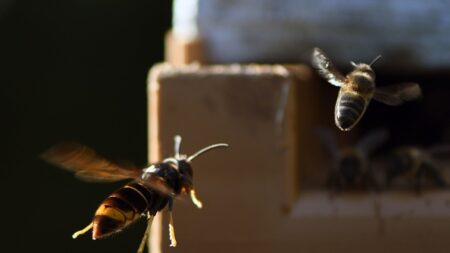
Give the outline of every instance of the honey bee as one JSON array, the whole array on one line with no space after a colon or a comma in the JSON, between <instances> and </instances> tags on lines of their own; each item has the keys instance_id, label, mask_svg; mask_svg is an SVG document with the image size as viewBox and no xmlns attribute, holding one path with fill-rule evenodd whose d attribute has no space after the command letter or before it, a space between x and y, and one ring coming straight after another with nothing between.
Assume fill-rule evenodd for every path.
<instances>
[{"instance_id":1,"label":"honey bee","mask_svg":"<svg viewBox=\"0 0 450 253\"><path fill-rule=\"evenodd\" d=\"M400 83L395 85L384 87L376 87L375 82L375 74L371 66L382 57L378 55L370 64L350 62L355 69L345 76L340 73L328 57L318 48L314 48L312 56L312 65L318 70L319 74L331 84L340 88L335 107L335 122L338 128L343 131L349 131L357 124L362 117L368 105L372 98L385 104L394 106L402 104L403 102L412 100L421 96L421 91L420 86L416 83Z\"/></svg>"},{"instance_id":2,"label":"honey bee","mask_svg":"<svg viewBox=\"0 0 450 253\"><path fill-rule=\"evenodd\" d=\"M370 162L370 157L376 149L382 145L388 139L388 132L384 129L373 130L361 138L355 145L346 147L339 147L336 140L336 137L330 129L326 128L321 128L316 131L321 141L331 156L332 166L327 181L327 185L330 189L332 193L339 191L344 188L347 189L354 189L369 188L376 189L378 188L378 184L375 179Z\"/></svg>"},{"instance_id":3,"label":"honey bee","mask_svg":"<svg viewBox=\"0 0 450 253\"><path fill-rule=\"evenodd\" d=\"M450 154L450 145L438 145L426 149L415 146L406 146L397 148L387 160L388 160L386 167L386 182L389 187L394 179L404 178L409 182L417 193L421 193L424 185L424 180L427 179L440 188L445 188L448 184L442 173L443 169L445 168L444 163L448 158Z\"/></svg>"},{"instance_id":4,"label":"honey bee","mask_svg":"<svg viewBox=\"0 0 450 253\"><path fill-rule=\"evenodd\" d=\"M127 179L134 179L111 194L101 203L96 212L91 223L83 229L72 234L74 239L92 229L92 239L96 240L121 231L126 227L141 217L147 217L147 226L142 240L138 249L138 253L142 253L149 234L153 218L159 211L168 206L169 216L169 237L171 242L170 246L175 247L177 243L173 223L172 212L174 200L181 193L189 193L192 201L195 206L202 209L202 202L197 199L193 184L193 170L191 166L191 161L200 155L215 148L228 147L228 144L220 143L208 146L189 156L180 153L181 137L177 135L174 139L175 143L174 147L175 151L174 157L169 157L160 162L141 169L118 165L104 158L88 147L74 143L66 143L55 145L43 153L41 157L45 160L63 169L74 172L79 179L90 182L112 182Z\"/></svg>"}]
</instances>

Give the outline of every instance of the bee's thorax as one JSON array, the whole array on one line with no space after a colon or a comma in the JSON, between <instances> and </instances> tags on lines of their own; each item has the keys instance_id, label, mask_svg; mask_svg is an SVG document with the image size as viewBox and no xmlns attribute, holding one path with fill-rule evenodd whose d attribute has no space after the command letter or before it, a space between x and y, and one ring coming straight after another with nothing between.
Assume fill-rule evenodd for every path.
<instances>
[{"instance_id":1,"label":"bee's thorax","mask_svg":"<svg viewBox=\"0 0 450 253\"><path fill-rule=\"evenodd\" d=\"M347 88L351 90L364 96L371 96L375 89L375 74L369 65L365 64L358 64L352 72L347 75Z\"/></svg>"}]
</instances>

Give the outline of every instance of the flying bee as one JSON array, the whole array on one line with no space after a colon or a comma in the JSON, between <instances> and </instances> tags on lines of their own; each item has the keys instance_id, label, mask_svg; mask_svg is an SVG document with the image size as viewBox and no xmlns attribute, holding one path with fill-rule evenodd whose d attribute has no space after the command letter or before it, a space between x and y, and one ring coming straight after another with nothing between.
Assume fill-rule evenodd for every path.
<instances>
[{"instance_id":1,"label":"flying bee","mask_svg":"<svg viewBox=\"0 0 450 253\"><path fill-rule=\"evenodd\" d=\"M375 74L371 66L382 57L378 56L369 64L350 62L355 69L345 76L340 73L328 57L319 48L315 48L312 55L312 65L318 70L319 74L331 84L340 88L335 107L335 122L338 128L343 131L349 131L358 123L372 98L385 104L394 106L402 104L403 102L412 100L418 98L421 94L420 86L416 83L401 83L386 87L375 87Z\"/></svg>"},{"instance_id":2,"label":"flying bee","mask_svg":"<svg viewBox=\"0 0 450 253\"><path fill-rule=\"evenodd\" d=\"M413 187L417 193L421 193L423 187L425 178L430 181L435 185L441 188L445 188L448 184L442 173L450 154L450 145L437 145L426 149L415 146L407 146L401 147L395 150L390 157L387 158L386 171L386 182L389 187L391 185L393 180L401 178L406 179Z\"/></svg>"},{"instance_id":3,"label":"flying bee","mask_svg":"<svg viewBox=\"0 0 450 253\"><path fill-rule=\"evenodd\" d=\"M330 188L332 193L344 189L378 188L378 184L375 179L370 163L370 157L376 149L382 145L388 139L388 132L383 129L378 129L368 133L359 140L355 145L346 147L339 147L337 143L336 137L330 129L326 128L319 128L317 132L321 141L331 156L332 163L330 167L331 169L327 181L327 186Z\"/></svg>"},{"instance_id":4,"label":"flying bee","mask_svg":"<svg viewBox=\"0 0 450 253\"><path fill-rule=\"evenodd\" d=\"M74 172L79 179L90 182L112 182L127 179L134 179L111 194L101 203L96 212L91 223L83 229L72 234L74 239L92 229L92 239L96 240L121 231L126 227L141 217L147 217L147 226L142 240L138 249L138 253L142 253L149 234L153 218L157 213L167 206L169 213L169 236L172 247L177 245L173 223L172 212L174 200L181 193L189 193L192 201L195 206L202 209L202 203L197 199L193 184L193 170L191 166L191 161L200 155L215 148L225 147L229 144L221 143L208 146L198 151L189 157L180 153L181 137L177 135L174 139L175 143L174 147L175 151L174 157L165 158L162 162L154 164L142 169L130 168L118 165L104 158L88 147L73 143L64 143L52 147L41 155L43 159L61 168Z\"/></svg>"}]
</instances>

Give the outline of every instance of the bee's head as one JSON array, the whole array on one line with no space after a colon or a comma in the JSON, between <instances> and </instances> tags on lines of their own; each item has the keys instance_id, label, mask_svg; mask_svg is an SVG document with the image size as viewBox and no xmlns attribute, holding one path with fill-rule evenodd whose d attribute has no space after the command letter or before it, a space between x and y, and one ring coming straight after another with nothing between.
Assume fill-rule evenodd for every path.
<instances>
[{"instance_id":1,"label":"bee's head","mask_svg":"<svg viewBox=\"0 0 450 253\"><path fill-rule=\"evenodd\" d=\"M373 72L372 65L375 63L380 59L381 59L381 55L379 55L373 59L370 63L371 64L360 63L356 63L352 61L350 62L354 69L355 70L368 74L373 78L375 77L374 70Z\"/></svg>"},{"instance_id":2,"label":"bee's head","mask_svg":"<svg viewBox=\"0 0 450 253\"><path fill-rule=\"evenodd\" d=\"M366 73L370 75L374 75L374 72L371 66L371 65L363 63L356 63L352 61L351 60L350 64L354 67L354 71L358 71Z\"/></svg>"}]
</instances>

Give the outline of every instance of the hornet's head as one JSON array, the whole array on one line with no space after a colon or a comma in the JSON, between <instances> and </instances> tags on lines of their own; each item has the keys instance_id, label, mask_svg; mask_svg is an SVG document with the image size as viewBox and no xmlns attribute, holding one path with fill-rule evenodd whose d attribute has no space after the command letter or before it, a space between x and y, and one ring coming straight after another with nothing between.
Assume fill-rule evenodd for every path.
<instances>
[{"instance_id":1,"label":"hornet's head","mask_svg":"<svg viewBox=\"0 0 450 253\"><path fill-rule=\"evenodd\" d=\"M182 192L186 192L186 193L190 192L192 196L194 190L193 183L193 170L190 162L197 157L202 154L213 149L221 147L228 147L228 144L222 143L214 144L206 147L198 151L192 155L188 157L186 155L180 154L181 136L177 135L174 138L174 146L175 154L172 159L176 160L177 164L177 168L180 175Z\"/></svg>"}]
</instances>

